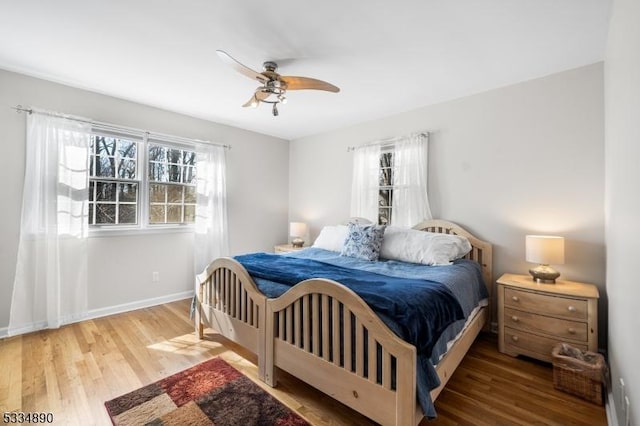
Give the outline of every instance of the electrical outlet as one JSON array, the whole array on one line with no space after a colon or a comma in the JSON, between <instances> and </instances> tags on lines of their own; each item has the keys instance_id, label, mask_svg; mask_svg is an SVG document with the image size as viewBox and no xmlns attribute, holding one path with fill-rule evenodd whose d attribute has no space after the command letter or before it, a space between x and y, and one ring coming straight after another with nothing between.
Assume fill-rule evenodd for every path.
<instances>
[{"instance_id":1,"label":"electrical outlet","mask_svg":"<svg viewBox=\"0 0 640 426\"><path fill-rule=\"evenodd\" d=\"M631 426L631 421L630 406L630 402L627 396L624 397L625 403L624 402L625 420L625 426Z\"/></svg>"},{"instance_id":2,"label":"electrical outlet","mask_svg":"<svg viewBox=\"0 0 640 426\"><path fill-rule=\"evenodd\" d=\"M156 272L152 272L152 282L156 283L160 281L160 276L159 272L155 271Z\"/></svg>"}]
</instances>

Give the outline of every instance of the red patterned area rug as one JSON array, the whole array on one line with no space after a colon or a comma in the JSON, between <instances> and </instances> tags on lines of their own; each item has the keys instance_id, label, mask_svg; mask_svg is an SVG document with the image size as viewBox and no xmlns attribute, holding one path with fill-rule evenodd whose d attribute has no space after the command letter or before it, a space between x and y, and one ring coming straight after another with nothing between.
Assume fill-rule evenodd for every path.
<instances>
[{"instance_id":1,"label":"red patterned area rug","mask_svg":"<svg viewBox=\"0 0 640 426\"><path fill-rule=\"evenodd\" d=\"M190 425L194 426L205 425L221 426L226 425L270 425L287 426L310 425L307 422L222 359L215 358L107 402L105 406L114 425L120 426L139 425Z\"/></svg>"}]
</instances>

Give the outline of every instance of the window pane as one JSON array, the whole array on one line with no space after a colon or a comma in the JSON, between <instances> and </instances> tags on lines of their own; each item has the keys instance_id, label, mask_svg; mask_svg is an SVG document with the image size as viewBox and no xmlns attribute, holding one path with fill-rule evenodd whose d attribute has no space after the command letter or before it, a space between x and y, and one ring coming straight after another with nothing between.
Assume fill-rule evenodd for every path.
<instances>
[{"instance_id":1,"label":"window pane","mask_svg":"<svg viewBox=\"0 0 640 426\"><path fill-rule=\"evenodd\" d=\"M96 167L95 174L96 177L115 177L115 158L113 157L101 156L97 156L95 166Z\"/></svg>"},{"instance_id":2,"label":"window pane","mask_svg":"<svg viewBox=\"0 0 640 426\"><path fill-rule=\"evenodd\" d=\"M158 163L149 163L149 180L159 182L164 182L168 181L168 177L166 167L165 165Z\"/></svg>"},{"instance_id":3,"label":"window pane","mask_svg":"<svg viewBox=\"0 0 640 426\"><path fill-rule=\"evenodd\" d=\"M196 182L196 168L194 167L184 167L183 170L183 178L182 182L188 184L195 184Z\"/></svg>"},{"instance_id":4,"label":"window pane","mask_svg":"<svg viewBox=\"0 0 640 426\"><path fill-rule=\"evenodd\" d=\"M195 205L185 205L184 210L185 208L184 215L185 215L184 222L187 223L194 223L195 221Z\"/></svg>"},{"instance_id":5,"label":"window pane","mask_svg":"<svg viewBox=\"0 0 640 426\"><path fill-rule=\"evenodd\" d=\"M90 225L94 225L95 224L94 219L94 214L95 204L91 202L90 202L88 206L88 213L89 223Z\"/></svg>"},{"instance_id":6,"label":"window pane","mask_svg":"<svg viewBox=\"0 0 640 426\"><path fill-rule=\"evenodd\" d=\"M167 202L170 203L182 203L183 199L182 197L183 191L183 186L173 185L169 185L167 189Z\"/></svg>"},{"instance_id":7,"label":"window pane","mask_svg":"<svg viewBox=\"0 0 640 426\"><path fill-rule=\"evenodd\" d=\"M171 163L168 167L168 174L169 182L177 182L177 183L181 182L181 166L172 164Z\"/></svg>"},{"instance_id":8,"label":"window pane","mask_svg":"<svg viewBox=\"0 0 640 426\"><path fill-rule=\"evenodd\" d=\"M136 219L137 215L136 211L137 211L135 204L120 204L119 207L119 211L118 222L122 224L134 224L138 221Z\"/></svg>"},{"instance_id":9,"label":"window pane","mask_svg":"<svg viewBox=\"0 0 640 426\"><path fill-rule=\"evenodd\" d=\"M90 202L94 201L94 193L95 183L92 181L90 181L89 184L89 200Z\"/></svg>"},{"instance_id":10,"label":"window pane","mask_svg":"<svg viewBox=\"0 0 640 426\"><path fill-rule=\"evenodd\" d=\"M136 160L123 159L119 161L118 177L122 179L136 179Z\"/></svg>"},{"instance_id":11,"label":"window pane","mask_svg":"<svg viewBox=\"0 0 640 426\"><path fill-rule=\"evenodd\" d=\"M195 152L189 151L183 151L183 164L188 165L195 166L196 156Z\"/></svg>"},{"instance_id":12,"label":"window pane","mask_svg":"<svg viewBox=\"0 0 640 426\"><path fill-rule=\"evenodd\" d=\"M392 161L393 153L390 152L388 153L381 154L380 159L380 167L383 168L388 168L392 166Z\"/></svg>"},{"instance_id":13,"label":"window pane","mask_svg":"<svg viewBox=\"0 0 640 426\"><path fill-rule=\"evenodd\" d=\"M163 205L151 205L150 208L150 213L149 222L152 223L165 223L165 206Z\"/></svg>"},{"instance_id":14,"label":"window pane","mask_svg":"<svg viewBox=\"0 0 640 426\"><path fill-rule=\"evenodd\" d=\"M380 170L379 179L379 185L382 186L391 186L392 184L392 169L386 168L387 169L382 169Z\"/></svg>"},{"instance_id":15,"label":"window pane","mask_svg":"<svg viewBox=\"0 0 640 426\"><path fill-rule=\"evenodd\" d=\"M89 176L95 176L94 171L95 156L91 155L90 156L90 165Z\"/></svg>"},{"instance_id":16,"label":"window pane","mask_svg":"<svg viewBox=\"0 0 640 426\"><path fill-rule=\"evenodd\" d=\"M384 207L390 207L392 204L392 191L390 190L380 190L379 193L379 206Z\"/></svg>"},{"instance_id":17,"label":"window pane","mask_svg":"<svg viewBox=\"0 0 640 426\"><path fill-rule=\"evenodd\" d=\"M116 201L116 183L101 182L97 182L96 201Z\"/></svg>"},{"instance_id":18,"label":"window pane","mask_svg":"<svg viewBox=\"0 0 640 426\"><path fill-rule=\"evenodd\" d=\"M115 208L115 204L104 204L96 203L96 224L115 224L116 222L115 212L116 212Z\"/></svg>"},{"instance_id":19,"label":"window pane","mask_svg":"<svg viewBox=\"0 0 640 426\"><path fill-rule=\"evenodd\" d=\"M136 158L137 148L136 143L132 141L120 139L118 146L118 152L120 157L129 158Z\"/></svg>"},{"instance_id":20,"label":"window pane","mask_svg":"<svg viewBox=\"0 0 640 426\"><path fill-rule=\"evenodd\" d=\"M96 136L96 153L100 155L115 156L116 140L117 139L108 137L100 136Z\"/></svg>"},{"instance_id":21,"label":"window pane","mask_svg":"<svg viewBox=\"0 0 640 426\"><path fill-rule=\"evenodd\" d=\"M379 211L379 218L378 223L381 225L388 225L390 222L391 214L391 210L386 208L380 208Z\"/></svg>"},{"instance_id":22,"label":"window pane","mask_svg":"<svg viewBox=\"0 0 640 426\"><path fill-rule=\"evenodd\" d=\"M149 187L149 199L151 203L164 203L166 199L165 197L166 193L166 189L167 185L157 184L150 184Z\"/></svg>"},{"instance_id":23,"label":"window pane","mask_svg":"<svg viewBox=\"0 0 640 426\"><path fill-rule=\"evenodd\" d=\"M195 203L196 201L196 187L194 186L188 186L186 187L185 188L185 197L184 202L187 203Z\"/></svg>"},{"instance_id":24,"label":"window pane","mask_svg":"<svg viewBox=\"0 0 640 426\"><path fill-rule=\"evenodd\" d=\"M120 183L119 186L120 191L119 194L119 202L137 202L137 184L130 184Z\"/></svg>"},{"instance_id":25,"label":"window pane","mask_svg":"<svg viewBox=\"0 0 640 426\"><path fill-rule=\"evenodd\" d=\"M182 221L182 207L181 205L175 206L177 205L169 205L167 208L167 223L181 223Z\"/></svg>"},{"instance_id":26,"label":"window pane","mask_svg":"<svg viewBox=\"0 0 640 426\"><path fill-rule=\"evenodd\" d=\"M166 161L166 148L160 146L154 145L150 145L149 148L149 161L167 162Z\"/></svg>"},{"instance_id":27,"label":"window pane","mask_svg":"<svg viewBox=\"0 0 640 426\"><path fill-rule=\"evenodd\" d=\"M167 156L168 154L168 162L170 163L177 164L181 164L182 150L178 149L168 149Z\"/></svg>"}]
</instances>

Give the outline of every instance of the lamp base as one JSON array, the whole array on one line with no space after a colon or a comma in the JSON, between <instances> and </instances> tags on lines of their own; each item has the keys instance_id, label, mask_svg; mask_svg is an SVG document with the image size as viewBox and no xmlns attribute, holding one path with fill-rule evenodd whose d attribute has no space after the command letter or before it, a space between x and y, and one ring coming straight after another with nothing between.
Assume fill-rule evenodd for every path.
<instances>
[{"instance_id":1,"label":"lamp base","mask_svg":"<svg viewBox=\"0 0 640 426\"><path fill-rule=\"evenodd\" d=\"M300 238L293 238L291 242L292 246L296 248L300 248L303 247L304 243L304 240Z\"/></svg>"},{"instance_id":2,"label":"lamp base","mask_svg":"<svg viewBox=\"0 0 640 426\"><path fill-rule=\"evenodd\" d=\"M552 284L556 284L556 280L561 274L555 270L548 265L541 264L536 267L529 270L529 272L534 280L538 283Z\"/></svg>"}]
</instances>

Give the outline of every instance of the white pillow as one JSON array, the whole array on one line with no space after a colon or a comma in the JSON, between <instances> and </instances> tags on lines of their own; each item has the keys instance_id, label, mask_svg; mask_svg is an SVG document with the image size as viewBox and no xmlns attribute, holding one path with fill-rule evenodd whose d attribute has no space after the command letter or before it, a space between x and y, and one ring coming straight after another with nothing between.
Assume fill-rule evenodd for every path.
<instances>
[{"instance_id":1,"label":"white pillow","mask_svg":"<svg viewBox=\"0 0 640 426\"><path fill-rule=\"evenodd\" d=\"M455 235L434 233L399 227L390 226L386 228L380 254L381 258L431 265L448 265L454 260L462 257L471 251L471 245L467 238Z\"/></svg>"},{"instance_id":2,"label":"white pillow","mask_svg":"<svg viewBox=\"0 0 640 426\"><path fill-rule=\"evenodd\" d=\"M349 232L347 226L343 225L339 225L335 226L324 226L313 245L314 247L337 252L341 252L343 248Z\"/></svg>"}]
</instances>

